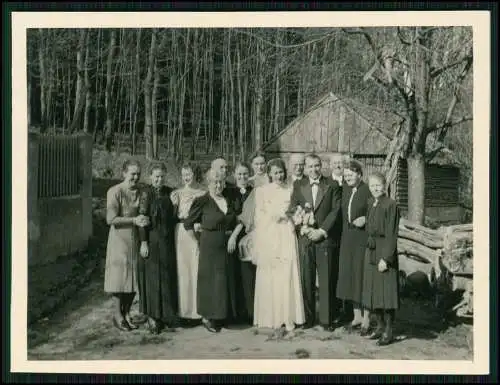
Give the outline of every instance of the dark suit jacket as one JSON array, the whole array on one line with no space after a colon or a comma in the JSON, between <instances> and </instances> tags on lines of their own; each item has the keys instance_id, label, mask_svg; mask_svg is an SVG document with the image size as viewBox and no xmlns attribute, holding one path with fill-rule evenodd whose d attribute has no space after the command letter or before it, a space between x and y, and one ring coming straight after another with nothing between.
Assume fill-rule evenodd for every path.
<instances>
[{"instance_id":1,"label":"dark suit jacket","mask_svg":"<svg viewBox=\"0 0 500 385\"><path fill-rule=\"evenodd\" d=\"M320 179L316 201L316 205L314 208L314 217L317 223L317 227L322 229L328 234L328 238L335 243L340 242L341 224L341 204L342 192L341 188L337 182L322 176L321 175ZM298 205L304 208L307 201L312 206L313 201L312 196L312 189L310 183L309 178L302 178L304 179L294 182L289 214L290 212L292 215Z\"/></svg>"}]
</instances>

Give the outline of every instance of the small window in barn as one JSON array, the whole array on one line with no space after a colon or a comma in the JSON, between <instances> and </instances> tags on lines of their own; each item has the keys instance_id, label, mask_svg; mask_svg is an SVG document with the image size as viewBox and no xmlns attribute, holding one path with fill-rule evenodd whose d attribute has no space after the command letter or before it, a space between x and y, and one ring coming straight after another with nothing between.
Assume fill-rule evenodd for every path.
<instances>
[{"instance_id":1,"label":"small window in barn","mask_svg":"<svg viewBox=\"0 0 500 385\"><path fill-rule=\"evenodd\" d=\"M82 176L80 168L80 154L78 142L78 137L66 136L44 136L40 138L39 146L38 179L38 198L49 198L79 195L80 191L80 187Z\"/></svg>"}]
</instances>

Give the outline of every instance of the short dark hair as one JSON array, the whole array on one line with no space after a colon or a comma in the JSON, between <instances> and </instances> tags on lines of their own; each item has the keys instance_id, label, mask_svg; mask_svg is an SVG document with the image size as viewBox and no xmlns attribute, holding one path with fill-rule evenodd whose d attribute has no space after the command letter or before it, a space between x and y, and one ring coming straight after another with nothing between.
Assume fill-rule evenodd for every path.
<instances>
[{"instance_id":1,"label":"short dark hair","mask_svg":"<svg viewBox=\"0 0 500 385\"><path fill-rule=\"evenodd\" d=\"M193 178L195 182L199 183L202 181L203 177L201 169L198 164L195 163L191 161L184 161L181 166L181 171L182 169L187 170L191 170L193 173Z\"/></svg>"},{"instance_id":2,"label":"short dark hair","mask_svg":"<svg viewBox=\"0 0 500 385\"><path fill-rule=\"evenodd\" d=\"M128 158L130 159L125 160L122 166L122 172L127 172L130 166L136 166L140 169L142 168L140 162L137 160L132 158Z\"/></svg>"},{"instance_id":3,"label":"short dark hair","mask_svg":"<svg viewBox=\"0 0 500 385\"><path fill-rule=\"evenodd\" d=\"M284 172L284 178L287 179L287 171L285 163L281 158L273 158L268 162L266 167L266 171L269 177L269 181L271 181L271 177L270 173L272 166L277 167L283 170Z\"/></svg>"},{"instance_id":4,"label":"short dark hair","mask_svg":"<svg viewBox=\"0 0 500 385\"><path fill-rule=\"evenodd\" d=\"M246 168L249 171L251 171L251 167L248 163L243 161L238 161L240 162L237 162L234 168L234 170L235 172L237 168L242 167Z\"/></svg>"},{"instance_id":5,"label":"short dark hair","mask_svg":"<svg viewBox=\"0 0 500 385\"><path fill-rule=\"evenodd\" d=\"M368 179L375 178L373 179L378 179L385 187L387 183L387 179L386 177L383 173L378 171L374 171L374 172L370 174Z\"/></svg>"},{"instance_id":6,"label":"short dark hair","mask_svg":"<svg viewBox=\"0 0 500 385\"><path fill-rule=\"evenodd\" d=\"M265 153L261 151L258 151L252 155L250 159L250 163L252 163L254 159L258 158L259 157L265 158L263 159L266 160L266 158Z\"/></svg>"},{"instance_id":7,"label":"short dark hair","mask_svg":"<svg viewBox=\"0 0 500 385\"><path fill-rule=\"evenodd\" d=\"M165 173L167 173L167 169L166 165L162 162L154 162L150 164L149 169L149 173L151 174L156 170L160 170L164 172Z\"/></svg>"},{"instance_id":8,"label":"short dark hair","mask_svg":"<svg viewBox=\"0 0 500 385\"><path fill-rule=\"evenodd\" d=\"M306 160L309 159L313 159L318 160L322 165L322 160L320 156L315 153L310 153L305 156Z\"/></svg>"},{"instance_id":9,"label":"short dark hair","mask_svg":"<svg viewBox=\"0 0 500 385\"><path fill-rule=\"evenodd\" d=\"M361 176L363 176L363 168L360 162L359 162L355 160L350 160L347 164L346 169L357 173Z\"/></svg>"}]
</instances>

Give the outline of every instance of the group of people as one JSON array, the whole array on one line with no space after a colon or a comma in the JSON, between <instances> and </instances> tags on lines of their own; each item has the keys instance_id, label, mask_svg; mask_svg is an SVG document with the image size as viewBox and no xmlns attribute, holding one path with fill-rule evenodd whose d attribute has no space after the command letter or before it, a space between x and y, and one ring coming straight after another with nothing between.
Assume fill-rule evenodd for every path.
<instances>
[{"instance_id":1,"label":"group of people","mask_svg":"<svg viewBox=\"0 0 500 385\"><path fill-rule=\"evenodd\" d=\"M124 331L135 329L141 320L133 320L129 313L135 296L139 294L139 309L152 333L159 333L166 328L175 328L180 322L203 325L208 331L218 333L221 328L243 323L252 326L292 332L297 328L319 327L330 331L340 326L385 345L392 343L395 310L399 307L397 241L399 214L397 203L386 195L386 181L383 174L373 173L364 183L362 166L355 160L345 160L340 153L330 157L330 175L323 175L322 159L315 154L295 154L291 157L289 171L281 158L266 161L263 154L256 154L249 165L242 162L235 165L233 175L229 175L227 162L221 158L214 160L205 176L205 186L198 167L189 162L181 167L182 186L176 189L165 185L166 169L160 162L149 169L150 185L140 186L141 165L132 159L123 165L123 182L109 189L107 196L107 222L110 226L106 259L104 290L114 297L114 326Z\"/></svg>"}]
</instances>

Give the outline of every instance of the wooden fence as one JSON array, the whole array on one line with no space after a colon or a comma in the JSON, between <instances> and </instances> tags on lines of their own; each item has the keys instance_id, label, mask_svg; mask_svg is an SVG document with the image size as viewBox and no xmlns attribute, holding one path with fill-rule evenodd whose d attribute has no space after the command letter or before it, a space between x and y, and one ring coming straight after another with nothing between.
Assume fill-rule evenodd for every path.
<instances>
[{"instance_id":1,"label":"wooden fence","mask_svg":"<svg viewBox=\"0 0 500 385\"><path fill-rule=\"evenodd\" d=\"M81 159L79 145L80 138L78 136L62 135L55 136L51 135L43 135L39 138L38 161L38 198L50 198L79 195L82 180Z\"/></svg>"},{"instance_id":2,"label":"wooden fence","mask_svg":"<svg viewBox=\"0 0 500 385\"><path fill-rule=\"evenodd\" d=\"M37 265L50 263L63 255L67 255L85 248L92 233L92 136L80 134L74 135L57 135L30 133L28 144L28 238L29 242L28 249L29 265Z\"/></svg>"}]
</instances>

